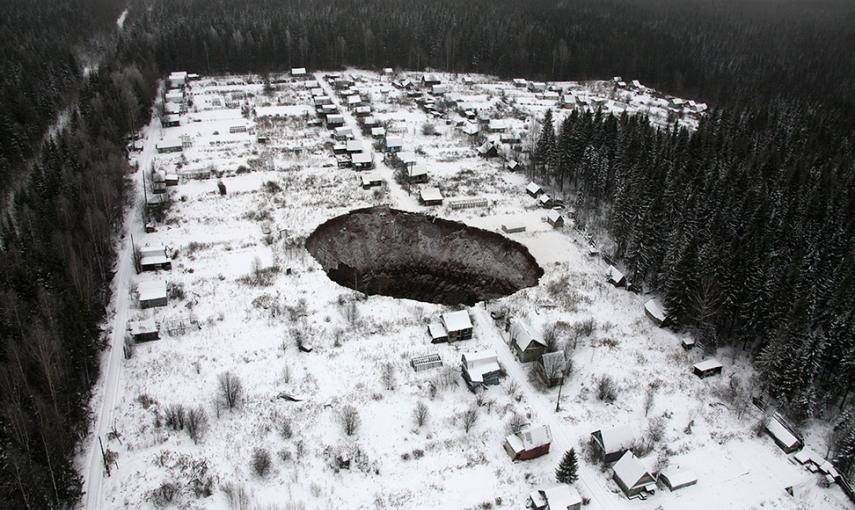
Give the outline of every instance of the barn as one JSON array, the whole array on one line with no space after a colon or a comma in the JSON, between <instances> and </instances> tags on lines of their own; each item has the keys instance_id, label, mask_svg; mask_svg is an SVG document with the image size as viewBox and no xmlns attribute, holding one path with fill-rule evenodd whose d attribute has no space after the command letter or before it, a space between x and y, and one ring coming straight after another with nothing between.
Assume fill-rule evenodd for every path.
<instances>
[{"instance_id":1,"label":"barn","mask_svg":"<svg viewBox=\"0 0 855 510\"><path fill-rule=\"evenodd\" d=\"M542 340L535 338L528 328L519 319L511 319L509 332L512 347L519 360L524 363L538 360L542 356L546 349L546 345Z\"/></svg>"},{"instance_id":2,"label":"barn","mask_svg":"<svg viewBox=\"0 0 855 510\"><path fill-rule=\"evenodd\" d=\"M521 460L529 460L549 453L552 438L550 428L546 425L542 425L537 427L527 427L514 434L508 435L505 441L504 448L513 461Z\"/></svg>"}]
</instances>

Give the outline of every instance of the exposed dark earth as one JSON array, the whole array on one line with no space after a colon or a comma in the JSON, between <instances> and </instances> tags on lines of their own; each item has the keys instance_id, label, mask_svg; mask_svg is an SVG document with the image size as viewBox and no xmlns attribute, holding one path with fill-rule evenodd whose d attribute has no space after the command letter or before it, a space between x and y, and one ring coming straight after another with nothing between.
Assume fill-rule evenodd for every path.
<instances>
[{"instance_id":1,"label":"exposed dark earth","mask_svg":"<svg viewBox=\"0 0 855 510\"><path fill-rule=\"evenodd\" d=\"M450 305L472 305L478 302L506 296L524 288L536 286L543 272L526 247L499 234L445 219L383 207L373 207L355 210L321 224L307 239L306 247L332 279L339 284L369 295L382 295Z\"/></svg>"}]
</instances>

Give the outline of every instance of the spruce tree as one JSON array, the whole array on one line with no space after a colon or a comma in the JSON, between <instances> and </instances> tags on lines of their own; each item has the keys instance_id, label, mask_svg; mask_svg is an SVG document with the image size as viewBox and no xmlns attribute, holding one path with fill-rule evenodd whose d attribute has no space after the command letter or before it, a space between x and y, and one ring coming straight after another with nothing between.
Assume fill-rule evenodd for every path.
<instances>
[{"instance_id":1,"label":"spruce tree","mask_svg":"<svg viewBox=\"0 0 855 510\"><path fill-rule=\"evenodd\" d=\"M575 449L571 448L570 450L566 451L561 461L556 470L556 480L560 483L573 484L578 478L578 464Z\"/></svg>"}]
</instances>

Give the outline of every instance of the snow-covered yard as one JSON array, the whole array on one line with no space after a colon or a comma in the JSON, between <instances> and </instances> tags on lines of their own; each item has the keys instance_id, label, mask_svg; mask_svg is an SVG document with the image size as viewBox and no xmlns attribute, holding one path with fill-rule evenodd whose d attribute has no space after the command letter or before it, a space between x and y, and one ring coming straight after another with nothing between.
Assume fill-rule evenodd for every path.
<instances>
[{"instance_id":1,"label":"snow-covered yard","mask_svg":"<svg viewBox=\"0 0 855 510\"><path fill-rule=\"evenodd\" d=\"M760 411L743 403L750 386L751 367L741 352L721 351L724 374L702 380L691 374L692 365L708 356L681 348L681 336L655 326L644 316L644 297L607 284L605 262L588 254L589 245L571 223L555 229L545 221L547 211L525 192L526 176L507 171L502 158L479 159L470 138L458 129L459 114L431 115L391 84L393 78L354 70L355 87L371 99L372 114L403 140L444 197L486 197L487 207L462 209L418 205L418 185L405 191L377 151L374 163L386 184L363 191L354 170L336 167L329 130L315 123L311 96L304 81L281 81L266 93L259 77L207 77L191 84L192 107L181 115L181 126L148 129L146 155L162 140L185 140L182 153L152 155L154 168L181 175L180 185L168 189L172 201L155 233L132 232L138 243L161 241L175 257L170 270L134 275L132 285L165 278L170 286L168 306L143 310L131 299L129 319L154 317L160 324L161 340L136 344L132 357L121 361L110 427L118 437L103 437L104 447L118 454L116 465L88 501L89 508L140 508L168 499L171 483L177 491L169 504L180 508L239 508L242 500L285 508L523 508L531 491L555 485L554 471L565 450L575 447L581 459L579 491L595 509L848 508L839 488L820 488L815 476L790 460L768 436L755 433ZM452 344L430 344L426 325L450 307L380 296L364 297L331 281L302 245L306 237L322 222L356 208L379 204L433 214L497 232L512 218L526 230L506 236L527 246L545 272L538 286L468 310L474 322L474 339ZM617 424L629 424L641 438L653 438L642 461L649 471L664 464L694 472L698 484L673 492L663 488L645 500L627 500L607 471L585 458L591 431ZM505 331L487 312L503 308L528 324L537 337L557 323L574 368L561 390L560 411L554 412L560 389L540 387L512 354ZM486 106L525 139L527 126L558 102L490 77L440 75L465 104ZM648 111L656 118L668 116L662 98L650 91L618 91L608 82L558 84L579 98L601 98L608 111ZM551 453L533 460L513 463L502 446L516 416L534 425L549 424L553 435ZM459 376L462 353L493 348L506 374L499 385L473 395ZM208 428L194 440L175 420L178 407L205 412ZM233 410L222 400L219 381L226 372L238 377L244 389ZM414 356L438 352L444 367L417 372L409 364ZM271 466L263 477L255 471L253 457L259 448L270 452ZM597 398L601 377L610 376L615 386L612 403ZM352 406L360 421L348 436L342 416ZM413 415L420 402L427 407L427 421L419 427ZM227 193L218 192L217 178L190 179L201 171L219 175ZM477 418L467 432L465 414L474 408ZM333 94L332 88L319 72L316 85ZM342 107L348 125L357 126L353 113ZM739 390L730 390L733 374L742 382ZM795 485L795 498L784 491Z\"/></svg>"}]
</instances>

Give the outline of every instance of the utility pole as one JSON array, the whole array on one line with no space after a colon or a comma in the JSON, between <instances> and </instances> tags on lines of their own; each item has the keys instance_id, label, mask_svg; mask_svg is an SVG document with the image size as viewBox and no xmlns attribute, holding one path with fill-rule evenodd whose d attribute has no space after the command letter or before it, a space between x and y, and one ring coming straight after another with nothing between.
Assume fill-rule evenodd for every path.
<instances>
[{"instance_id":1,"label":"utility pole","mask_svg":"<svg viewBox=\"0 0 855 510\"><path fill-rule=\"evenodd\" d=\"M565 377L566 376L562 375L558 395L556 402L555 412L558 413L560 410L560 401L564 383Z\"/></svg>"}]
</instances>

